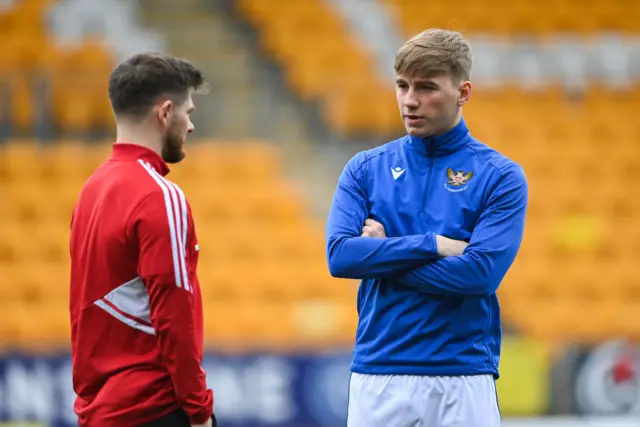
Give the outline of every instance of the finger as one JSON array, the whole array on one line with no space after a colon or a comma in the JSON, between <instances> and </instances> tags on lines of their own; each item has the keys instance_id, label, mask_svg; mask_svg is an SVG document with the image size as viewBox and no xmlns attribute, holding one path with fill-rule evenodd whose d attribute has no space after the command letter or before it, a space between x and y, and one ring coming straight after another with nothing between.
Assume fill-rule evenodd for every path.
<instances>
[{"instance_id":1,"label":"finger","mask_svg":"<svg viewBox=\"0 0 640 427\"><path fill-rule=\"evenodd\" d=\"M366 219L365 221L365 225L372 226L381 225L378 222L372 219Z\"/></svg>"}]
</instances>

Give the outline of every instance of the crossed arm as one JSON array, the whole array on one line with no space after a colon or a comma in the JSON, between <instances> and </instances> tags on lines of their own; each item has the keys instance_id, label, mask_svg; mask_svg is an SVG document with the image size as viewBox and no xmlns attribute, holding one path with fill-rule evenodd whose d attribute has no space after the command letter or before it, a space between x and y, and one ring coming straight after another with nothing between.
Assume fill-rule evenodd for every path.
<instances>
[{"instance_id":1,"label":"crossed arm","mask_svg":"<svg viewBox=\"0 0 640 427\"><path fill-rule=\"evenodd\" d=\"M476 224L468 245L432 233L398 237L385 237L381 224L369 219L366 194L362 185L361 170L353 168L351 161L341 175L330 211L327 226L327 255L330 272L334 277L364 279L385 278L425 293L459 297L482 296L494 293L513 262L522 242L528 194L528 186L522 169L516 164L500 174L492 185L490 197Z\"/></svg>"}]
</instances>

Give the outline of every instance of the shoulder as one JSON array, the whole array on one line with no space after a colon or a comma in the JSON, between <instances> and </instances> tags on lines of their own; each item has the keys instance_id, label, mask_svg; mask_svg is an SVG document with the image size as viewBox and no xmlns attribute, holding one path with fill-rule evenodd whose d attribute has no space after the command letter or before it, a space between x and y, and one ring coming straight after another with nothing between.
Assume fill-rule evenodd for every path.
<instances>
[{"instance_id":1,"label":"shoulder","mask_svg":"<svg viewBox=\"0 0 640 427\"><path fill-rule=\"evenodd\" d=\"M135 204L134 213L138 215L147 216L151 210L158 214L167 215L173 217L180 217L190 215L190 207L187 198L179 185L161 174L150 166L146 165L141 162L136 172L137 179L132 185L131 191L135 194L133 199L137 199Z\"/></svg>"},{"instance_id":2,"label":"shoulder","mask_svg":"<svg viewBox=\"0 0 640 427\"><path fill-rule=\"evenodd\" d=\"M466 147L484 163L488 165L492 169L494 178L492 181L497 182L507 180L511 182L515 181L523 185L527 185L527 179L523 167L517 162L504 154L475 138L472 138L471 142Z\"/></svg>"},{"instance_id":3,"label":"shoulder","mask_svg":"<svg viewBox=\"0 0 640 427\"><path fill-rule=\"evenodd\" d=\"M368 164L399 150L406 138L406 136L367 150L363 150L353 155L345 167L352 173L357 174L361 173L362 169L367 167Z\"/></svg>"},{"instance_id":4,"label":"shoulder","mask_svg":"<svg viewBox=\"0 0 640 427\"><path fill-rule=\"evenodd\" d=\"M138 161L136 173L139 177L135 184L138 188L140 199L144 199L149 197L154 200L176 200L181 203L186 203L186 197L183 191L178 184L160 173L150 165L142 161Z\"/></svg>"}]
</instances>

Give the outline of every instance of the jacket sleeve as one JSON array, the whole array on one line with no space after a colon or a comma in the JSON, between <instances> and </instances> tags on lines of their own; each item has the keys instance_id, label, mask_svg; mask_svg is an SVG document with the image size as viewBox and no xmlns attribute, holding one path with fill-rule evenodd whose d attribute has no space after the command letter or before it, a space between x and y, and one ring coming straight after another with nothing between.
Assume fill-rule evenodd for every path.
<instances>
[{"instance_id":1,"label":"jacket sleeve","mask_svg":"<svg viewBox=\"0 0 640 427\"><path fill-rule=\"evenodd\" d=\"M203 423L211 417L213 409L213 392L206 387L205 371L201 368L201 337L193 315L194 295L189 283L187 270L185 240L187 236L186 228L191 220L184 198L174 197L168 190L167 194L156 192L148 196L138 205L132 221L132 236L137 242L139 249L139 274L148 289L151 322L155 331L159 353L163 364L169 372L177 398L193 423ZM183 215L188 217L185 222Z\"/></svg>"},{"instance_id":2,"label":"jacket sleeve","mask_svg":"<svg viewBox=\"0 0 640 427\"><path fill-rule=\"evenodd\" d=\"M435 234L431 233L399 237L379 238L360 237L365 220L369 217L368 203L364 181L362 163L365 153L359 153L350 160L341 173L328 216L326 233L327 237L327 256L329 269L332 276L340 278L369 279L400 272L423 264L438 257Z\"/></svg>"},{"instance_id":3,"label":"jacket sleeve","mask_svg":"<svg viewBox=\"0 0 640 427\"><path fill-rule=\"evenodd\" d=\"M487 296L495 292L515 259L523 238L528 197L528 185L522 168L515 164L507 171L502 173L493 188L484 211L480 215L464 254L460 256L441 258L397 276L388 277L394 281L426 293L458 297Z\"/></svg>"}]
</instances>

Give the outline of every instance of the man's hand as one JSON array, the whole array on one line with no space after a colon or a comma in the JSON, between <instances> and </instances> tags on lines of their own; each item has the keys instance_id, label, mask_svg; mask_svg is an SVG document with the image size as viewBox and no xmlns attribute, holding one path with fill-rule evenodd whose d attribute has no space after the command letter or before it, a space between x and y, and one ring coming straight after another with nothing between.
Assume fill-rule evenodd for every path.
<instances>
[{"instance_id":1,"label":"man's hand","mask_svg":"<svg viewBox=\"0 0 640 427\"><path fill-rule=\"evenodd\" d=\"M463 241L455 240L442 236L436 234L436 238L438 254L440 257L459 256L463 254L465 249L468 245L468 243Z\"/></svg>"},{"instance_id":2,"label":"man's hand","mask_svg":"<svg viewBox=\"0 0 640 427\"><path fill-rule=\"evenodd\" d=\"M386 238L384 227L378 222L372 219L367 219L363 228L361 237L369 237Z\"/></svg>"},{"instance_id":3,"label":"man's hand","mask_svg":"<svg viewBox=\"0 0 640 427\"><path fill-rule=\"evenodd\" d=\"M192 424L191 427L212 427L213 425L212 421L210 418L208 421L202 424Z\"/></svg>"}]
</instances>

